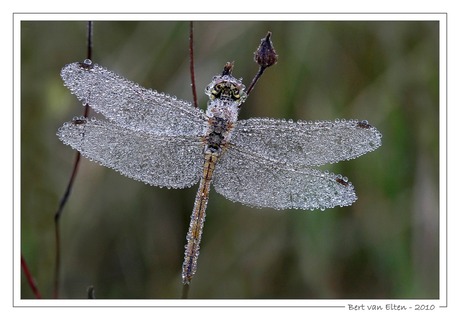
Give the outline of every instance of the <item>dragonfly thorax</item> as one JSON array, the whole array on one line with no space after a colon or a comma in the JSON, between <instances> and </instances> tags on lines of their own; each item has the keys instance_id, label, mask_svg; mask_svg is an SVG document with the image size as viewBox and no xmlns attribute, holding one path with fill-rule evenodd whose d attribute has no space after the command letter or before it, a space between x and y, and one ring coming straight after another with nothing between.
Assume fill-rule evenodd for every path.
<instances>
[{"instance_id":1,"label":"dragonfly thorax","mask_svg":"<svg viewBox=\"0 0 460 320\"><path fill-rule=\"evenodd\" d=\"M236 107L232 110L236 113L232 115L232 119L215 116L208 118L208 128L206 136L206 151L213 153L220 153L222 149L227 143L229 141L234 122L236 122L238 111ZM229 111L229 109L226 110Z\"/></svg>"}]
</instances>

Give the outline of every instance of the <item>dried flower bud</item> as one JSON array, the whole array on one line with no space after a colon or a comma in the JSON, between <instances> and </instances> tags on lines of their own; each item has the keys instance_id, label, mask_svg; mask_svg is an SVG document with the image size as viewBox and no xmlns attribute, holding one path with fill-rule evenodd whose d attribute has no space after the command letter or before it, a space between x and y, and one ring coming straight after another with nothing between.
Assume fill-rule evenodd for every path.
<instances>
[{"instance_id":1,"label":"dried flower bud","mask_svg":"<svg viewBox=\"0 0 460 320\"><path fill-rule=\"evenodd\" d=\"M274 49L271 39L271 32L268 32L266 37L262 39L261 38L261 43L255 53L254 59L260 66L264 68L269 67L276 63L278 57Z\"/></svg>"}]
</instances>

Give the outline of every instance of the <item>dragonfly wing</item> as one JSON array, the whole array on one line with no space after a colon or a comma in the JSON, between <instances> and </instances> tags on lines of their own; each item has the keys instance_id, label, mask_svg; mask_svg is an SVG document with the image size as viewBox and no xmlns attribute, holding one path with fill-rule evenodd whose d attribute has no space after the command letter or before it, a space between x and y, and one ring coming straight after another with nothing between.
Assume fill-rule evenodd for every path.
<instances>
[{"instance_id":1,"label":"dragonfly wing","mask_svg":"<svg viewBox=\"0 0 460 320\"><path fill-rule=\"evenodd\" d=\"M217 164L213 181L216 191L230 200L257 207L268 207L278 209L320 209L351 205L357 198L354 191L354 186L341 176L306 167L300 169L280 164L270 160L261 158L256 155L245 152L236 147L228 149Z\"/></svg>"},{"instance_id":2,"label":"dragonfly wing","mask_svg":"<svg viewBox=\"0 0 460 320\"><path fill-rule=\"evenodd\" d=\"M202 153L203 146L198 137L190 136L160 136L125 128L111 122L93 119L79 118L65 124L58 130L57 134L61 141L77 150L84 156L102 165L113 169L126 176L155 186L177 188L183 188L188 187L198 182L204 161Z\"/></svg>"},{"instance_id":3,"label":"dragonfly wing","mask_svg":"<svg viewBox=\"0 0 460 320\"><path fill-rule=\"evenodd\" d=\"M272 119L252 118L251 119L238 121L232 134L231 144L236 145L240 149L257 154L263 157L281 162L289 163L295 166L315 166L352 159L374 150L381 145L381 135L379 131L365 121L349 120L305 122L299 121L298 122Z\"/></svg>"},{"instance_id":4,"label":"dragonfly wing","mask_svg":"<svg viewBox=\"0 0 460 320\"><path fill-rule=\"evenodd\" d=\"M76 63L67 64L60 72L65 85L84 104L88 104L96 111L115 122L130 129L169 135L201 135L205 133L206 127L206 117L203 111L194 107L189 103L150 89L146 89L96 64Z\"/></svg>"}]
</instances>

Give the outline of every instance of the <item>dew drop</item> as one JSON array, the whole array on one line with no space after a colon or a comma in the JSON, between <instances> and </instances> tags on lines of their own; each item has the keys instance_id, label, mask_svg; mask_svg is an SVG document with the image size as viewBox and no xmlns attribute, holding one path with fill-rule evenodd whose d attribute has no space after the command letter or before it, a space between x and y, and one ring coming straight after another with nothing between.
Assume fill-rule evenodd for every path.
<instances>
[{"instance_id":1,"label":"dew drop","mask_svg":"<svg viewBox=\"0 0 460 320\"><path fill-rule=\"evenodd\" d=\"M90 59L86 59L81 63L79 63L79 66L84 69L88 70L93 68L93 63Z\"/></svg>"}]
</instances>

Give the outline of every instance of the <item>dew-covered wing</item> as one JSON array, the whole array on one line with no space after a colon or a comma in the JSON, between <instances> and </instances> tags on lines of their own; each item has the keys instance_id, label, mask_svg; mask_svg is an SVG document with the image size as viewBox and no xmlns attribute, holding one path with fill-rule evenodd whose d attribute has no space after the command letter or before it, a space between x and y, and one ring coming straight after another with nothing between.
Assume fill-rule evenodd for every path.
<instances>
[{"instance_id":1,"label":"dew-covered wing","mask_svg":"<svg viewBox=\"0 0 460 320\"><path fill-rule=\"evenodd\" d=\"M195 108L189 103L150 89L146 89L135 83L125 79L117 74L89 61L88 63L72 63L65 66L60 72L65 85L84 104L89 104L93 109L122 126L136 130L168 135L174 134L191 135L201 135L205 132L206 120L204 113L199 109Z\"/></svg>"},{"instance_id":2,"label":"dew-covered wing","mask_svg":"<svg viewBox=\"0 0 460 320\"><path fill-rule=\"evenodd\" d=\"M265 158L287 163L296 166L315 166L352 159L374 150L381 145L381 135L379 131L365 121L347 120L306 122L302 121L291 121L272 119L253 118L238 121L232 134L231 144L235 145L241 150L257 154Z\"/></svg>"},{"instance_id":3,"label":"dew-covered wing","mask_svg":"<svg viewBox=\"0 0 460 320\"><path fill-rule=\"evenodd\" d=\"M77 150L84 156L102 165L115 170L126 176L155 186L177 188L183 188L188 187L198 182L203 165L202 144L198 137L164 136L159 136L125 128L111 122L93 119L79 118L65 124L58 130L57 134L61 141Z\"/></svg>"},{"instance_id":4,"label":"dew-covered wing","mask_svg":"<svg viewBox=\"0 0 460 320\"><path fill-rule=\"evenodd\" d=\"M216 191L230 200L257 207L266 207L278 209L321 209L351 205L357 198L352 184L345 178L339 175L310 168L295 168L271 161L243 151L236 147L232 147L226 152L216 165L213 181Z\"/></svg>"}]
</instances>

